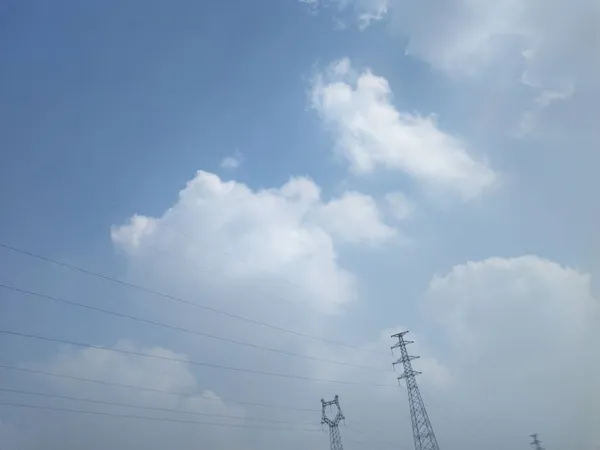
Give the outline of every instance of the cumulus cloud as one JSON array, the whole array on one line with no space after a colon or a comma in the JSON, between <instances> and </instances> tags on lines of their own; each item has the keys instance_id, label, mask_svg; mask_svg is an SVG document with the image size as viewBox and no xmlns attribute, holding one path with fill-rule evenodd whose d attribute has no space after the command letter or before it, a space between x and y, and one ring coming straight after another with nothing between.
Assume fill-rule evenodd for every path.
<instances>
[{"instance_id":1,"label":"cumulus cloud","mask_svg":"<svg viewBox=\"0 0 600 450\"><path fill-rule=\"evenodd\" d=\"M458 192L464 198L473 198L494 184L498 176L486 164L477 161L468 153L466 143L459 138L439 130L434 116L427 117L398 111L392 102L392 92L386 79L375 75L368 69L358 75L347 58L334 63L323 73L316 77L312 90L312 106L334 133L337 150L348 162L352 171L360 175L371 173L379 168L402 172L426 186Z\"/></svg>"},{"instance_id":2,"label":"cumulus cloud","mask_svg":"<svg viewBox=\"0 0 600 450\"><path fill-rule=\"evenodd\" d=\"M311 286L314 295L306 299L323 310L333 310L354 298L354 277L337 262L336 243L380 243L395 237L395 230L385 223L372 197L353 192L346 193L341 197L327 202L322 200L319 187L308 178L293 178L280 188L253 191L243 184L233 181L224 182L216 175L200 171L180 194L178 203L159 218L134 216L126 224L112 228L112 241L132 259L143 260L161 248L168 249L168 253L197 266L209 266L227 276L230 282L242 282L257 278L290 280L293 284Z\"/></svg>"},{"instance_id":3,"label":"cumulus cloud","mask_svg":"<svg viewBox=\"0 0 600 450\"><path fill-rule=\"evenodd\" d=\"M505 444L512 442L516 445L532 432L539 432L556 447L567 446L584 450L592 448L593 434L600 407L597 396L597 381L600 375L600 354L596 344L598 337L599 302L591 296L590 275L535 256L525 256L516 258L494 258L455 266L447 275L433 277L427 293L428 310L444 331L448 355L445 361L453 375L452 395L457 408L467 408L473 416L484 415L480 420L481 435L501 435L490 423L506 437Z\"/></svg>"},{"instance_id":4,"label":"cumulus cloud","mask_svg":"<svg viewBox=\"0 0 600 450\"><path fill-rule=\"evenodd\" d=\"M321 207L317 212L317 221L335 237L345 242L357 244L363 242L377 244L388 241L396 236L398 231L384 223L382 215L374 199L369 196L355 192L346 192L339 198L334 199Z\"/></svg>"}]
</instances>

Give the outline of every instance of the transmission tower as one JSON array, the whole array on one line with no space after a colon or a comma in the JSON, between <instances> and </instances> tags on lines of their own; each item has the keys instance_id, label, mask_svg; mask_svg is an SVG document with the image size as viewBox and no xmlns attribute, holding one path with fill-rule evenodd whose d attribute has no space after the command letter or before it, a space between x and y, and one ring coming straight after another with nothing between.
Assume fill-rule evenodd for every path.
<instances>
[{"instance_id":1,"label":"transmission tower","mask_svg":"<svg viewBox=\"0 0 600 450\"><path fill-rule=\"evenodd\" d=\"M411 361L420 357L408 355L406 346L414 342L405 340L404 337L409 331L405 331L391 336L393 338L397 338L398 342L391 347L393 355L394 349L399 348L401 353L401 357L393 363L394 368L399 363L403 364L404 371L398 378L398 380L405 379L408 394L415 450L440 450L423 401L417 384L416 377L420 372L413 370Z\"/></svg>"},{"instance_id":2,"label":"transmission tower","mask_svg":"<svg viewBox=\"0 0 600 450\"><path fill-rule=\"evenodd\" d=\"M321 398L322 410L322 415L321 424L326 424L329 426L330 450L343 450L340 432L338 424L345 419L339 404L338 395L335 395L334 400L328 402ZM327 416L326 409L334 405L338 409L335 416L332 420Z\"/></svg>"},{"instance_id":3,"label":"transmission tower","mask_svg":"<svg viewBox=\"0 0 600 450\"><path fill-rule=\"evenodd\" d=\"M538 438L538 434L536 433L532 434L529 436L532 438L532 442L530 444L533 448L535 450L544 450L544 449L541 442Z\"/></svg>"}]
</instances>

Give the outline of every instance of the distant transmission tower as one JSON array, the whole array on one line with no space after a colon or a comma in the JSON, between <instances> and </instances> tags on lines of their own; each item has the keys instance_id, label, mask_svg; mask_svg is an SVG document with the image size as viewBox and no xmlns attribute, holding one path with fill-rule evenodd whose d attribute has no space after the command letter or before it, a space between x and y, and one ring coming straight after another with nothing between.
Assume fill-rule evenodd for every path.
<instances>
[{"instance_id":1,"label":"distant transmission tower","mask_svg":"<svg viewBox=\"0 0 600 450\"><path fill-rule=\"evenodd\" d=\"M532 438L532 442L530 443L534 450L544 450L544 449L541 442L538 438L538 434L536 433L532 434L529 436Z\"/></svg>"},{"instance_id":2,"label":"distant transmission tower","mask_svg":"<svg viewBox=\"0 0 600 450\"><path fill-rule=\"evenodd\" d=\"M339 404L338 395L335 395L334 400L328 402L321 398L322 410L322 415L321 424L326 424L329 426L330 450L343 450L340 432L338 426L341 421L345 419ZM332 420L327 416L326 409L334 405L337 409L336 415Z\"/></svg>"},{"instance_id":3,"label":"distant transmission tower","mask_svg":"<svg viewBox=\"0 0 600 450\"><path fill-rule=\"evenodd\" d=\"M415 450L439 450L438 444L416 381L416 375L422 373L412 369L411 361L420 357L418 356L409 356L407 350L406 345L413 343L413 341L404 340L404 336L409 332L406 331L390 336L398 339L398 343L391 347L392 351L399 347L401 352L401 357L394 362L393 366L402 362L404 370L397 380L405 379L408 395L411 417Z\"/></svg>"}]
</instances>

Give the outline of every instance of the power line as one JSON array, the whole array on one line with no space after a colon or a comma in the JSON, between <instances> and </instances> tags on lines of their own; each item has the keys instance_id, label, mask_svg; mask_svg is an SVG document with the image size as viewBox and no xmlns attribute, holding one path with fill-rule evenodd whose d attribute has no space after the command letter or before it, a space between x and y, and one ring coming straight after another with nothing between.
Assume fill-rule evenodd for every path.
<instances>
[{"instance_id":1,"label":"power line","mask_svg":"<svg viewBox=\"0 0 600 450\"><path fill-rule=\"evenodd\" d=\"M372 370L381 371L385 370L369 366L338 361L282 350L250 343L237 340L208 333L198 331L136 316L80 303L70 300L65 299L7 285L0 283L0 288L23 294L72 306L122 318L185 333L222 341L237 345L248 347L280 354L294 357L340 365Z\"/></svg>"},{"instance_id":2,"label":"power line","mask_svg":"<svg viewBox=\"0 0 600 450\"><path fill-rule=\"evenodd\" d=\"M26 338L71 345L87 348L91 348L129 355L182 363L224 370L249 373L259 375L301 380L306 381L360 386L383 387L395 387L394 385L388 384L367 383L361 382L342 380L330 380L297 375L262 371L235 367L203 362L188 360L180 358L173 358L165 356L155 355L139 352L127 350L111 348L92 344L54 338L32 334L0 329L1 334L16 336Z\"/></svg>"},{"instance_id":3,"label":"power line","mask_svg":"<svg viewBox=\"0 0 600 450\"><path fill-rule=\"evenodd\" d=\"M313 432L319 432L322 430L315 428L296 428L274 427L262 427L245 424L229 424L197 421L169 418L161 418L155 417L113 413L76 409L53 407L37 405L32 405L0 401L0 405L27 408L41 410L66 412L71 413L86 414L113 417L155 421L188 424L222 427L239 428L244 428L275 431L290 431Z\"/></svg>"},{"instance_id":4,"label":"power line","mask_svg":"<svg viewBox=\"0 0 600 450\"><path fill-rule=\"evenodd\" d=\"M298 422L295 422L252 417L238 416L234 416L199 412L148 406L125 403L115 402L85 398L62 395L23 390L4 388L0 388L0 392L6 392L43 397L90 403L131 408L144 410L165 412L198 416L208 416L217 418L254 421L261 422L283 424L294 424Z\"/></svg>"},{"instance_id":5,"label":"power line","mask_svg":"<svg viewBox=\"0 0 600 450\"><path fill-rule=\"evenodd\" d=\"M231 318L282 332L332 345L336 345L361 351L384 354L381 352L377 352L357 346L315 336L249 318L208 306L190 301L183 298L161 292L114 277L96 272L71 264L63 262L0 242L0 247L33 258L54 264L55 265L75 271L107 281L167 299Z\"/></svg>"},{"instance_id":6,"label":"power line","mask_svg":"<svg viewBox=\"0 0 600 450\"><path fill-rule=\"evenodd\" d=\"M130 389L134 390L188 398L194 397L212 401L221 401L228 404L239 404L245 406L289 410L314 413L321 412L321 408L309 408L295 407L287 405L279 405L260 403L239 401L228 399L217 398L200 394L193 394L150 388L146 388L138 386L74 376L20 367L5 365L0 364L0 368L34 374L54 377L76 381L86 382L114 387ZM146 407L114 403L94 400L52 395L53 397L97 403L107 403L116 405L146 409L155 409L163 411L172 411L167 409ZM379 440L379 436L375 437L373 434L346 424L346 428L352 431L368 436L372 436L372 439ZM0 388L0 391L4 391L30 394L35 395L42 395L41 393L37 393ZM380 441L383 445L396 446L397 444L381 439ZM171 410L174 412L188 414L187 411L175 410ZM260 420L248 417L240 417L240 419L251 420ZM202 413L189 412L189 414L202 415ZM48 396L48 394L43 394L43 396Z\"/></svg>"},{"instance_id":7,"label":"power line","mask_svg":"<svg viewBox=\"0 0 600 450\"><path fill-rule=\"evenodd\" d=\"M284 409L307 412L319 412L321 409L295 407L284 405L279 405L260 403L240 401L210 397L200 394L185 393L159 389L142 387L138 386L101 380L87 378L70 375L38 370L27 368L0 364L0 368L10 370L33 374L86 382L108 386L124 388L146 392L150 392L181 397L196 397L213 401L222 401L227 403L236 404L247 406L280 409Z\"/></svg>"}]
</instances>

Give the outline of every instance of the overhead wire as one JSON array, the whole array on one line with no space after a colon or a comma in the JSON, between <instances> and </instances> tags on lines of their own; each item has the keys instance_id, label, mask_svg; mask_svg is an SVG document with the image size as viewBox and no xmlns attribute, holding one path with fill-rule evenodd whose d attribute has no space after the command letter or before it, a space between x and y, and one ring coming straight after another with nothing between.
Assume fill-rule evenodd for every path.
<instances>
[{"instance_id":1,"label":"overhead wire","mask_svg":"<svg viewBox=\"0 0 600 450\"><path fill-rule=\"evenodd\" d=\"M94 277L166 299L184 304L227 317L282 332L332 345L340 346L360 351L378 354L384 354L384 353L368 349L334 340L331 340L271 324L242 316L209 306L191 301L177 296L165 293L130 282L111 276L80 267L76 265L67 263L4 243L0 242L0 247L26 256L40 260Z\"/></svg>"},{"instance_id":2,"label":"overhead wire","mask_svg":"<svg viewBox=\"0 0 600 450\"><path fill-rule=\"evenodd\" d=\"M0 388L0 392L12 393L81 402L153 411L198 416L205 416L225 419L291 425L296 424L299 422L286 421L253 417L249 416L233 416L184 410L180 409L174 409L101 400L31 391L27 390L4 388ZM343 427L349 431L353 431L369 438L369 442L378 442L384 446L396 447L398 443L382 439L379 435L372 432L367 432L347 424ZM294 409L313 412L319 412L319 409L297 408L286 406L269 405L249 403L254 406L268 406L277 408ZM127 387L137 389L141 389L136 386L124 385L76 377L67 377L85 381L99 382L103 384L116 385L122 387ZM343 440L365 445L367 442L350 438L346 435ZM249 404L246 402L236 402L228 401L212 397L201 397L210 400L218 400L227 403L236 403ZM10 367L0 365L0 368L8 368L30 372L29 369ZM158 390L161 393L167 393L182 396L191 396L194 394L186 394L167 392ZM40 371L31 370L31 372L38 374L48 374ZM151 389L154 393L157 390ZM147 390L142 387L141 390Z\"/></svg>"},{"instance_id":3,"label":"overhead wire","mask_svg":"<svg viewBox=\"0 0 600 450\"><path fill-rule=\"evenodd\" d=\"M86 398L63 395L40 392L17 389L3 388L0 387L0 392L14 393L19 394L81 402L138 409L152 411L200 416L247 421L252 421L282 424L296 424L296 422L245 416L235 416L176 409L139 405L128 403L108 401Z\"/></svg>"},{"instance_id":4,"label":"overhead wire","mask_svg":"<svg viewBox=\"0 0 600 450\"><path fill-rule=\"evenodd\" d=\"M11 402L0 401L0 405L15 407L27 408L41 410L66 412L70 413L96 415L102 416L154 421L163 422L168 422L185 424L202 425L219 427L238 428L243 428L276 431L289 431L312 432L319 432L322 430L315 428L303 428L269 427L265 427L246 424L231 424L188 420L171 418L164 418L115 413L77 409L26 404Z\"/></svg>"},{"instance_id":5,"label":"overhead wire","mask_svg":"<svg viewBox=\"0 0 600 450\"><path fill-rule=\"evenodd\" d=\"M321 342L374 353L381 353L342 342L326 339L251 319L174 296L106 275L7 245L0 242L1 247L72 270L155 295L239 320ZM348 366L376 370L382 370L373 367L305 355L239 341L168 324L127 314L96 307L0 283L0 287L27 295L97 312L195 335L290 356ZM238 371L268 376L273 376L318 382L385 387L396 387L393 385L375 384L341 380L330 380L293 375L252 370L193 361L182 360L160 357L173 361L205 366L226 370ZM48 341L109 351L119 350L106 347L5 330L0 330L0 333ZM40 371L30 371L35 373L74 379L82 381L142 390L159 391L140 387L64 375ZM174 413L196 414L190 411L170 410L166 408L156 408L120 403L115 403L114 406L118 406ZM20 391L24 394L61 398L68 400L105 404L109 402L32 392ZM305 411L317 412L317 409L287 407L287 406L247 402L230 402L263 407L293 409ZM92 412L60 408L38 407L42 409L87 414L97 414ZM158 420L150 417L117 414L113 416L147 420ZM156 356L139 352L117 351L137 356L155 358ZM12 404L8 406L31 408L39 408L33 405ZM165 394L189 396L194 395L171 392L160 391ZM263 420L258 421L284 424L293 422ZM201 423L197 422L176 420L180 423ZM220 426L224 424L203 423L207 425ZM0 365L3 369L11 367ZM20 371L24 368L13 368ZM235 417L223 417L225 418L236 419ZM250 421L255 418L245 418Z\"/></svg>"},{"instance_id":6,"label":"overhead wire","mask_svg":"<svg viewBox=\"0 0 600 450\"><path fill-rule=\"evenodd\" d=\"M195 397L213 401L222 401L226 403L247 406L266 408L301 411L304 412L319 413L321 410L317 408L310 408L296 407L288 405L282 405L254 402L241 401L237 400L216 398L211 396L207 396L203 394L187 393L166 390L139 386L102 380L93 379L66 374L60 374L58 373L22 367L0 364L1 369L17 371L24 373L47 376L102 385L106 386L130 389L145 392L149 392L188 398Z\"/></svg>"},{"instance_id":7,"label":"overhead wire","mask_svg":"<svg viewBox=\"0 0 600 450\"><path fill-rule=\"evenodd\" d=\"M221 341L233 344L298 358L317 361L325 362L333 364L370 370L390 372L389 371L371 366L363 365L317 357L255 344L217 335L168 324L159 321L143 318L130 314L123 313L77 302L16 287L0 283L0 288L38 298L92 311L114 316L176 331Z\"/></svg>"},{"instance_id":8,"label":"overhead wire","mask_svg":"<svg viewBox=\"0 0 600 450\"><path fill-rule=\"evenodd\" d=\"M0 388L0 392L5 392L75 401L130 408L153 411L200 416L209 416L217 418L263 422L267 423L294 424L299 422L285 421L245 416L231 416L182 410L148 406L78 397L6 388ZM0 368L6 368L39 374L63 377L77 380L130 388L137 390L156 392L187 397L198 397L210 400L233 404L238 403L245 405L268 407L306 411L313 413L319 413L320 409L301 408L297 408L286 405L275 405L240 402L192 394L184 394L161 390L141 388L137 386L106 382L101 380L92 380L84 378L60 375L36 370L0 365ZM371 442L375 441L379 442L385 446L396 447L397 443L382 439L379 435L372 432L367 432L347 424L343 427L349 431L353 431L368 437ZM355 443L365 443L363 441L354 440ZM343 440L352 440L346 436Z\"/></svg>"},{"instance_id":9,"label":"overhead wire","mask_svg":"<svg viewBox=\"0 0 600 450\"><path fill-rule=\"evenodd\" d=\"M306 381L347 385L378 387L397 387L393 384L370 383L346 380L333 380L290 374L249 369L204 362L189 360L181 358L174 358L161 355L156 355L128 350L112 348L98 345L67 340L10 330L0 329L0 334L8 335L70 345L106 351L123 354L181 363L223 370L248 373L258 375Z\"/></svg>"}]
</instances>

